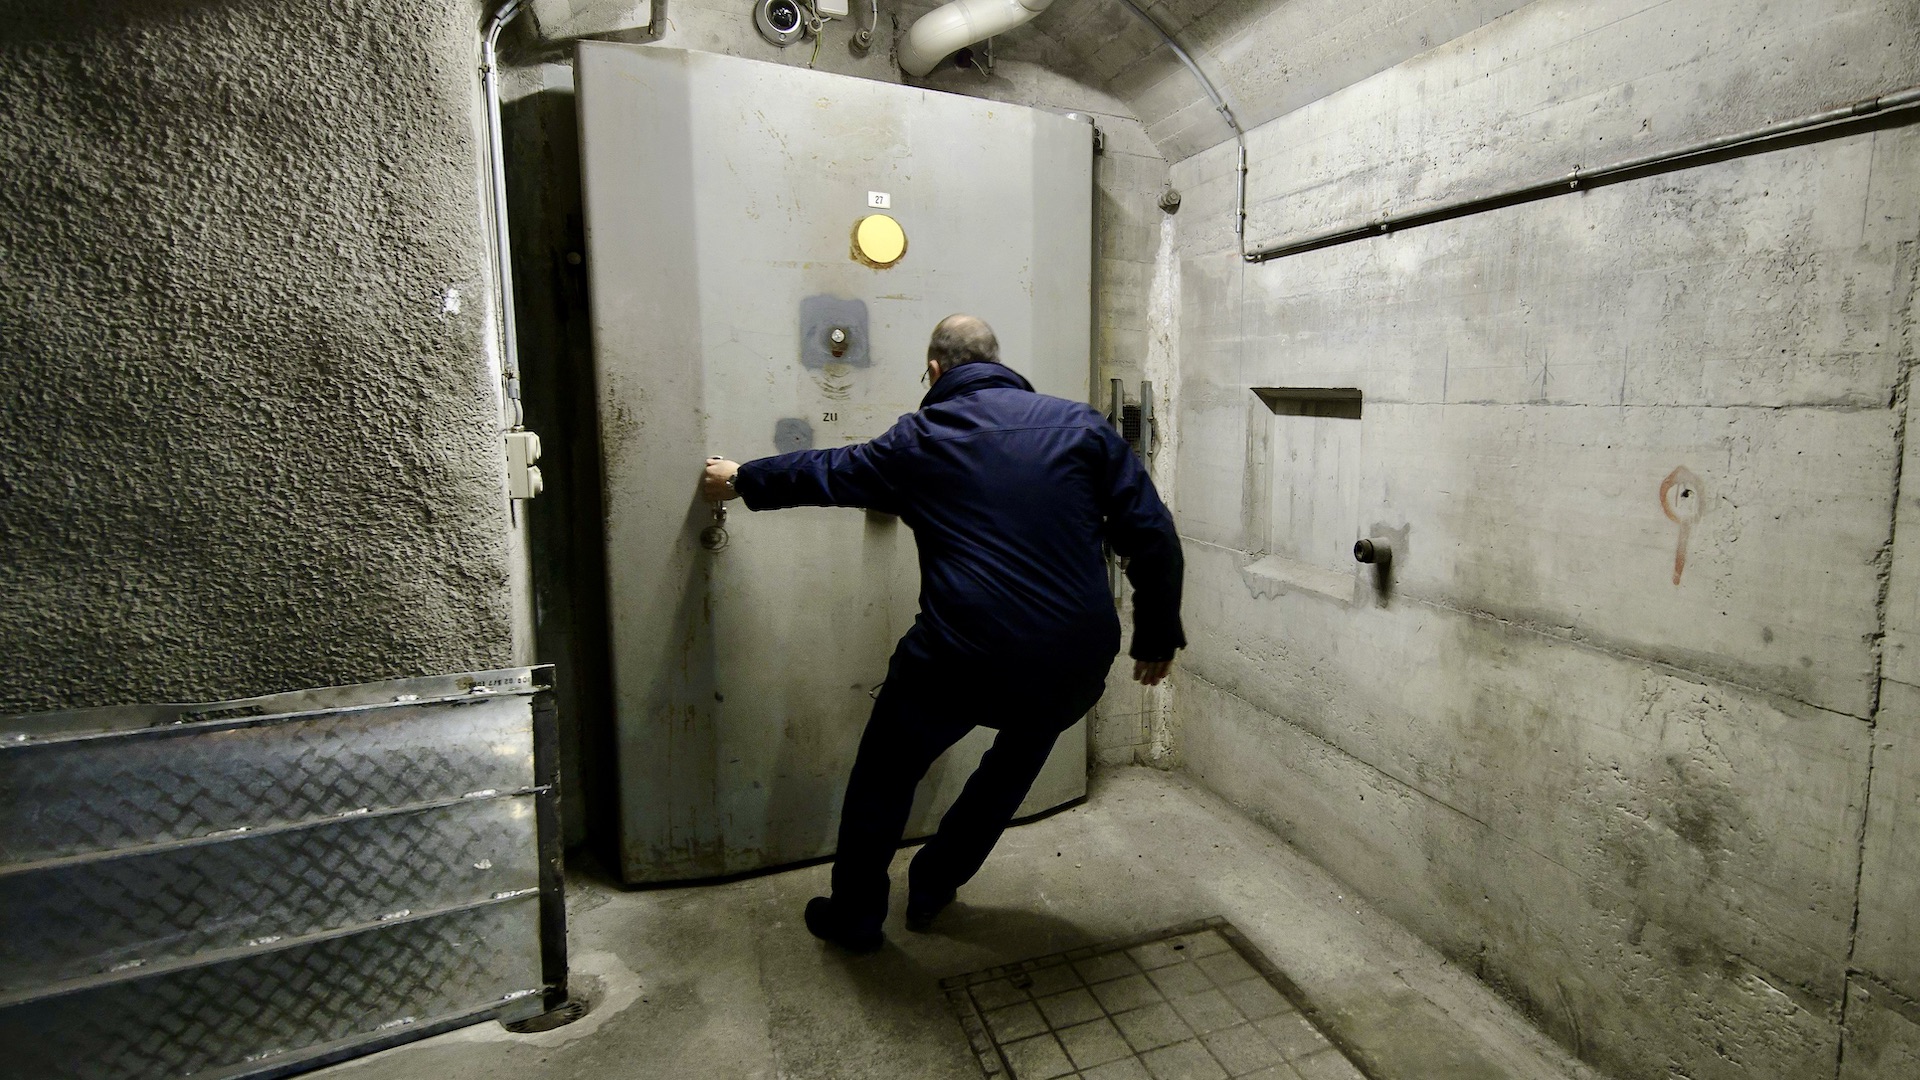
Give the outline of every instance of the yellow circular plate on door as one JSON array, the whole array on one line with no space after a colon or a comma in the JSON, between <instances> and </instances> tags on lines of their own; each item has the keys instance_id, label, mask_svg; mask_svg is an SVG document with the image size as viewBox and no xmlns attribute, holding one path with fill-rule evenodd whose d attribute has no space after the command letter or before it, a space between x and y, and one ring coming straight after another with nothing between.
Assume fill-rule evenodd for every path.
<instances>
[{"instance_id":1,"label":"yellow circular plate on door","mask_svg":"<svg viewBox=\"0 0 1920 1080\"><path fill-rule=\"evenodd\" d=\"M854 230L854 254L862 261L877 268L889 267L900 260L905 253L907 242L904 230L896 220L885 214L875 214L859 219Z\"/></svg>"}]
</instances>

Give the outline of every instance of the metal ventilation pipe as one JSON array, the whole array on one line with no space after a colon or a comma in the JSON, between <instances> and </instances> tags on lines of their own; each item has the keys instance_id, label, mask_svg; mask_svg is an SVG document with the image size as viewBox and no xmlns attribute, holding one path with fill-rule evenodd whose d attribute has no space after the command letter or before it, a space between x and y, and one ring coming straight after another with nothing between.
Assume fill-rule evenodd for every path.
<instances>
[{"instance_id":1,"label":"metal ventilation pipe","mask_svg":"<svg viewBox=\"0 0 1920 1080\"><path fill-rule=\"evenodd\" d=\"M1002 33L1033 20L1051 4L1052 0L955 0L920 17L908 31L899 47L899 62L903 71L917 77L924 77L956 50Z\"/></svg>"}]
</instances>

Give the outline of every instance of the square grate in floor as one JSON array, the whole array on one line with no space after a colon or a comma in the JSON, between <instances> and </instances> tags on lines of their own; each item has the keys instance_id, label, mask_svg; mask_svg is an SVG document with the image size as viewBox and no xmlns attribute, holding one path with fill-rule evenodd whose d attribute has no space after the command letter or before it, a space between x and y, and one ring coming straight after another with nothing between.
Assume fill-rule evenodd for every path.
<instances>
[{"instance_id":1,"label":"square grate in floor","mask_svg":"<svg viewBox=\"0 0 1920 1080\"><path fill-rule=\"evenodd\" d=\"M1006 1080L1228 1080L1365 1080L1365 1075L1301 1011L1302 1000L1293 985L1224 919L1216 918L946 979L940 984L966 1031L986 1076Z\"/></svg>"}]
</instances>

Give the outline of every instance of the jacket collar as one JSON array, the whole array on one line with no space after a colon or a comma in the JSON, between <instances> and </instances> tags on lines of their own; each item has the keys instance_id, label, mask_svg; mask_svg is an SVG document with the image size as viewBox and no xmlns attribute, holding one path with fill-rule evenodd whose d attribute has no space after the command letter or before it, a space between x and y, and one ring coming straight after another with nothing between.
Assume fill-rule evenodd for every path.
<instances>
[{"instance_id":1,"label":"jacket collar","mask_svg":"<svg viewBox=\"0 0 1920 1080\"><path fill-rule=\"evenodd\" d=\"M1024 376L999 363L976 362L962 365L943 373L923 398L920 407L924 408L973 391L992 388L1013 388L1031 392L1035 389Z\"/></svg>"}]
</instances>

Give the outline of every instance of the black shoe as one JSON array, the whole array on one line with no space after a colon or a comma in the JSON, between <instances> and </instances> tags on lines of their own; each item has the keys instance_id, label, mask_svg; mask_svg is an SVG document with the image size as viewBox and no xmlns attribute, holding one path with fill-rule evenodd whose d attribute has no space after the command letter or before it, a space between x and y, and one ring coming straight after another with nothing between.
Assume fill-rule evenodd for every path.
<instances>
[{"instance_id":1,"label":"black shoe","mask_svg":"<svg viewBox=\"0 0 1920 1080\"><path fill-rule=\"evenodd\" d=\"M880 949L884 943L884 937L878 928L867 931L856 931L846 926L835 909L831 897L813 897L807 904L804 913L804 921L807 928L814 936L854 953L869 953Z\"/></svg>"},{"instance_id":2,"label":"black shoe","mask_svg":"<svg viewBox=\"0 0 1920 1080\"><path fill-rule=\"evenodd\" d=\"M942 894L929 896L910 892L905 915L905 922L908 930L918 933L925 933L929 931L936 916L954 901L956 894L955 890L948 890Z\"/></svg>"}]
</instances>

